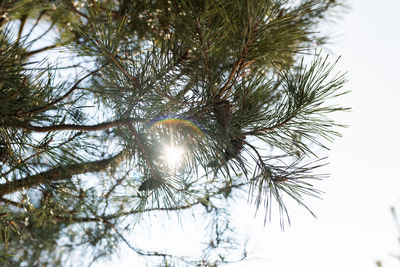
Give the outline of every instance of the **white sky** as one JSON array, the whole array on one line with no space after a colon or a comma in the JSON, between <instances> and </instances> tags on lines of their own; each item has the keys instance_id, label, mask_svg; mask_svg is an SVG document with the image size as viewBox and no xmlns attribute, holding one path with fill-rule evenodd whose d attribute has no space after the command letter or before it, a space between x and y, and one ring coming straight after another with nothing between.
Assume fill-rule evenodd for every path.
<instances>
[{"instance_id":1,"label":"white sky","mask_svg":"<svg viewBox=\"0 0 400 267\"><path fill-rule=\"evenodd\" d=\"M263 226L261 215L256 221L248 208L244 207L238 217L250 238L249 247L254 250L252 256L260 259L229 266L314 267L376 267L375 260L383 260L383 267L399 266L400 262L392 259L389 253L400 253L400 246L397 240L398 234L389 209L392 204L400 208L400 175L398 171L400 144L398 137L400 132L399 106L400 96L400 0L354 0L349 2L353 9L335 27L336 36L330 48L337 56L342 55L337 70L348 71L346 88L353 91L340 99L340 104L352 107L353 111L336 116L340 122L350 125L349 129L341 129L343 136L331 144L329 163L325 170L331 174L330 178L318 183L317 188L324 190L323 200L315 200L308 202L319 219L315 219L300 207L294 206L290 207L292 225L282 232L277 224ZM125 250L119 261L113 260L113 266L138 266L133 257L134 253ZM174 243L173 234L168 233L172 247ZM278 221L278 213L274 218ZM110 266L108 261L104 266Z\"/></svg>"},{"instance_id":2,"label":"white sky","mask_svg":"<svg viewBox=\"0 0 400 267\"><path fill-rule=\"evenodd\" d=\"M373 1L361 0L354 0L349 3L352 7L352 11L339 22L336 29L338 35L330 49L336 54L342 56L337 68L348 72L346 88L353 91L340 100L343 105L352 107L352 112L337 116L340 121L350 125L348 129L342 130L344 137L337 140L331 147L328 171L332 176L318 185L325 192L323 201L314 201L311 206L318 216L317 220L292 207L293 225L284 232L277 229L264 229L258 226L254 237L262 248L258 248L267 260L263 263L237 266L310 267L351 267L355 266L374 267L377 259L383 259L383 267L399 266L400 262L392 260L388 253L400 253L400 247L397 242L398 234L389 210L390 205L397 205L400 209L400 175L398 171L400 144L399 140L400 126L399 111L400 87L399 83L400 69L400 24L399 20L400 1L396 0Z\"/></svg>"}]
</instances>

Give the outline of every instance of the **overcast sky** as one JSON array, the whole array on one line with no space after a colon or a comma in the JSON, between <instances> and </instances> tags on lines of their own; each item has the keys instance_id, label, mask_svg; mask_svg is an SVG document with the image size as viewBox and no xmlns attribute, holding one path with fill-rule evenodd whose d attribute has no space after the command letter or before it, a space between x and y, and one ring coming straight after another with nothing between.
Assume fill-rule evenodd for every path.
<instances>
[{"instance_id":1,"label":"overcast sky","mask_svg":"<svg viewBox=\"0 0 400 267\"><path fill-rule=\"evenodd\" d=\"M253 249L252 257L259 259L230 266L314 267L376 267L375 260L383 260L383 267L399 266L400 262L393 260L388 253L400 253L400 246L397 239L398 234L389 209L391 205L397 205L400 211L400 175L399 171L400 159L398 155L400 148L399 136L400 130L400 80L400 0L354 0L349 2L352 9L335 27L335 35L329 48L334 56L342 55L337 70L348 71L346 89L353 91L340 99L340 105L352 107L352 111L335 117L341 122L351 126L342 130L343 137L338 139L331 146L329 165L325 170L331 174L330 178L318 183L317 187L325 192L322 200L315 200L308 202L319 219L314 218L301 208L296 206L289 207L293 224L282 232L277 224L263 226L262 218L253 219L253 213L244 208L239 215L242 221L242 230L246 231L250 239L249 247ZM133 252L123 254L119 262L114 262L119 266L133 266Z\"/></svg>"}]
</instances>

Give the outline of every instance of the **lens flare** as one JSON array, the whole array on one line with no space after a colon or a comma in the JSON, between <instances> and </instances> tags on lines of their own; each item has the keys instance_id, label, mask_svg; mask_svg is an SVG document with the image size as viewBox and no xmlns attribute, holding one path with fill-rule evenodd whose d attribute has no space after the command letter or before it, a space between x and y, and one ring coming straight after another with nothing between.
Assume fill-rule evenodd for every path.
<instances>
[{"instance_id":1,"label":"lens flare","mask_svg":"<svg viewBox=\"0 0 400 267\"><path fill-rule=\"evenodd\" d=\"M169 168L173 169L179 167L183 160L183 156L185 152L183 148L173 145L168 145L163 148L163 153L160 158L166 163Z\"/></svg>"},{"instance_id":2,"label":"lens flare","mask_svg":"<svg viewBox=\"0 0 400 267\"><path fill-rule=\"evenodd\" d=\"M201 136L203 138L204 134L200 128L193 122L187 119L181 118L171 117L167 116L163 116L156 119L152 120L149 126L150 131L153 131L157 129L157 127L167 127L179 129L184 130L188 130L196 135L196 137Z\"/></svg>"}]
</instances>

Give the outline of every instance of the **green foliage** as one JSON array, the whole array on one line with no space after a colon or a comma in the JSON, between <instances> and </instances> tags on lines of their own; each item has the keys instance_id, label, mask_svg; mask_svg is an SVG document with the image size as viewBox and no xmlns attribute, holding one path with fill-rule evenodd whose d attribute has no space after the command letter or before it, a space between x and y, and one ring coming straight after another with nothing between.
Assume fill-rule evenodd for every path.
<instances>
[{"instance_id":1,"label":"green foliage","mask_svg":"<svg viewBox=\"0 0 400 267\"><path fill-rule=\"evenodd\" d=\"M314 47L327 37L318 33L319 23L326 20L329 12L343 6L339 1L303 1L255 0L247 1L77 1L65 0L47 1L20 0L0 2L0 201L5 206L0 210L2 251L0 259L9 260L11 266L67 266L78 253L90 253L83 265L112 255L123 242L139 256L154 258L163 266L212 266L245 259L247 255L230 222L229 204L233 201L246 201L243 191L250 191L249 199L258 209L265 206L265 219L270 219L276 207L283 225L289 219L284 200L288 196L310 211L305 202L307 196L318 197L319 193L311 181L325 177L313 172L323 164L316 153L336 137L338 124L328 117L330 113L347 109L330 103L342 93L345 80L342 74L333 75L333 66ZM210 237L199 255L178 256L167 252L146 250L130 241L129 234L142 224L144 214L173 212L192 215L209 220L205 225Z\"/></svg>"}]
</instances>

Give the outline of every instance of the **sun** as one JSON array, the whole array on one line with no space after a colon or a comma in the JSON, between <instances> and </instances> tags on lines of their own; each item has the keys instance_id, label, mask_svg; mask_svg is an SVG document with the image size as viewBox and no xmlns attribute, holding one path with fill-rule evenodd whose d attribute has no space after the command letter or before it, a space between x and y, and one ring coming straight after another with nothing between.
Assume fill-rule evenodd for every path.
<instances>
[{"instance_id":1,"label":"sun","mask_svg":"<svg viewBox=\"0 0 400 267\"><path fill-rule=\"evenodd\" d=\"M169 168L173 169L179 167L179 166L182 162L183 158L183 156L185 152L183 148L175 145L166 145L163 149L163 150L162 154L160 158L166 163Z\"/></svg>"}]
</instances>

